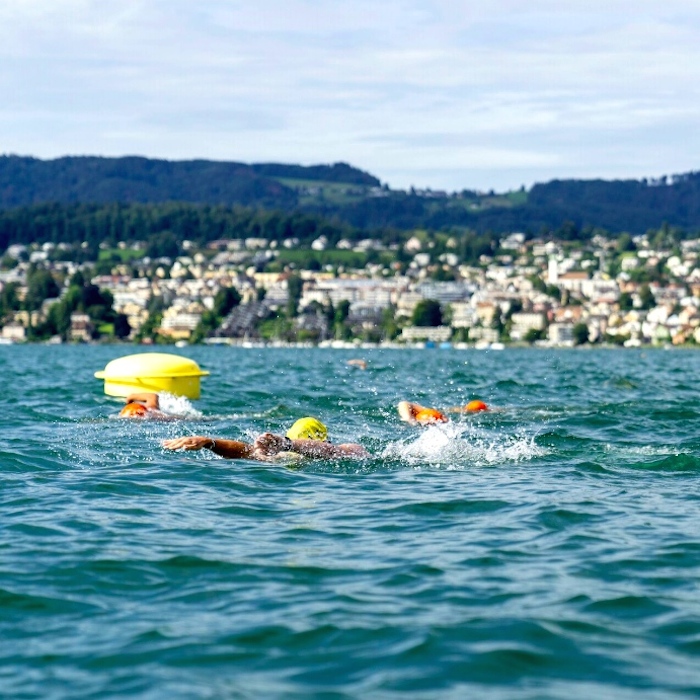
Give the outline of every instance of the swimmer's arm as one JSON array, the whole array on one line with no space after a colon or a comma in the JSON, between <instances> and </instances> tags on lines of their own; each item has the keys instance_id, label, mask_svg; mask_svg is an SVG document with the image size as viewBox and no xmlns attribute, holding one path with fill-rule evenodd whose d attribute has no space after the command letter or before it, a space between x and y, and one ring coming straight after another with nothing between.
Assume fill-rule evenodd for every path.
<instances>
[{"instance_id":1,"label":"swimmer's arm","mask_svg":"<svg viewBox=\"0 0 700 700\"><path fill-rule=\"evenodd\" d=\"M163 441L162 445L165 449L174 450L182 449L188 451L192 451L204 449L208 449L220 456L229 459L246 459L255 458L253 446L243 442L233 440L219 439L203 436L187 436Z\"/></svg>"},{"instance_id":2,"label":"swimmer's arm","mask_svg":"<svg viewBox=\"0 0 700 700\"><path fill-rule=\"evenodd\" d=\"M358 444L354 443L343 443L335 446L339 452L338 456L342 456L362 458L366 458L370 456L369 452L365 448Z\"/></svg>"},{"instance_id":3,"label":"swimmer's arm","mask_svg":"<svg viewBox=\"0 0 700 700\"><path fill-rule=\"evenodd\" d=\"M361 458L368 457L369 453L359 444L349 443L335 445L331 443L305 439L292 440L291 451L295 452L304 456L315 458L336 458L352 457Z\"/></svg>"},{"instance_id":4,"label":"swimmer's arm","mask_svg":"<svg viewBox=\"0 0 700 700\"><path fill-rule=\"evenodd\" d=\"M328 442L306 439L292 439L270 433L264 433L256 439L253 449L265 455L274 455L284 451L291 451L306 457L317 458L368 457L369 453L360 445L351 443L336 445Z\"/></svg>"},{"instance_id":5,"label":"swimmer's arm","mask_svg":"<svg viewBox=\"0 0 700 700\"><path fill-rule=\"evenodd\" d=\"M130 403L135 402L140 403L150 409L159 409L159 398L157 394L152 392L137 392L131 394L126 397L126 403Z\"/></svg>"},{"instance_id":6,"label":"swimmer's arm","mask_svg":"<svg viewBox=\"0 0 700 700\"><path fill-rule=\"evenodd\" d=\"M416 414L422 407L414 403L406 401L401 401L397 406L400 419L406 422L412 423L416 422L415 418Z\"/></svg>"}]
</instances>

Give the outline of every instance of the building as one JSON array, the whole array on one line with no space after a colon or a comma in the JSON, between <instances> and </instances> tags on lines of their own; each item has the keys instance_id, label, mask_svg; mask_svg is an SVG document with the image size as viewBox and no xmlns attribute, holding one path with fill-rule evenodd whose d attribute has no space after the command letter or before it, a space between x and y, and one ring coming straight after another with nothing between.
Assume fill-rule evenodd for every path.
<instances>
[{"instance_id":1,"label":"building","mask_svg":"<svg viewBox=\"0 0 700 700\"><path fill-rule=\"evenodd\" d=\"M94 327L88 314L80 313L72 313L70 317L71 324L69 332L69 340L85 342L89 341L93 338Z\"/></svg>"},{"instance_id":2,"label":"building","mask_svg":"<svg viewBox=\"0 0 700 700\"><path fill-rule=\"evenodd\" d=\"M546 318L544 313L526 312L513 313L511 318L512 324L510 333L512 340L523 340L530 330L542 331L546 326Z\"/></svg>"},{"instance_id":3,"label":"building","mask_svg":"<svg viewBox=\"0 0 700 700\"><path fill-rule=\"evenodd\" d=\"M411 326L403 329L399 340L407 342L427 341L440 342L444 342L449 340L452 334L452 328L448 326L422 327L418 326Z\"/></svg>"},{"instance_id":4,"label":"building","mask_svg":"<svg viewBox=\"0 0 700 700\"><path fill-rule=\"evenodd\" d=\"M11 322L3 325L1 336L4 340L15 342L21 342L26 340L26 329L21 323L15 322Z\"/></svg>"},{"instance_id":5,"label":"building","mask_svg":"<svg viewBox=\"0 0 700 700\"><path fill-rule=\"evenodd\" d=\"M565 322L563 323L551 323L548 329L548 335L550 343L554 345L567 346L573 346L574 342L573 333L574 324Z\"/></svg>"}]
</instances>

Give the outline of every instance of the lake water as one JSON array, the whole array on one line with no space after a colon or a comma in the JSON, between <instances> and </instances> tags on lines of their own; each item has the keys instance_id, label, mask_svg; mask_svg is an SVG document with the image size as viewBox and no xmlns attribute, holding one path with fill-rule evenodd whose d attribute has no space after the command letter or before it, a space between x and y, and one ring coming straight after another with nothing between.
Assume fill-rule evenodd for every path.
<instances>
[{"instance_id":1,"label":"lake water","mask_svg":"<svg viewBox=\"0 0 700 700\"><path fill-rule=\"evenodd\" d=\"M2 436L0 442L0 696L10 698L479 698L494 699L689 698L700 694L700 352L651 350L546 351L254 349L203 346L177 350L210 371L198 402L179 401L186 419L170 423L116 421L119 405L92 375L110 360L138 350L128 347L0 346ZM281 465L221 460L208 452L170 453L160 447L161 439L188 433L247 439L264 430L283 431L297 418L311 413L328 424L332 441L360 441L374 456L366 461L314 462L295 470ZM418 429L399 422L394 405L403 398L442 408L480 398L498 410L459 418L441 428ZM367 360L366 371L345 364L353 356Z\"/></svg>"}]
</instances>

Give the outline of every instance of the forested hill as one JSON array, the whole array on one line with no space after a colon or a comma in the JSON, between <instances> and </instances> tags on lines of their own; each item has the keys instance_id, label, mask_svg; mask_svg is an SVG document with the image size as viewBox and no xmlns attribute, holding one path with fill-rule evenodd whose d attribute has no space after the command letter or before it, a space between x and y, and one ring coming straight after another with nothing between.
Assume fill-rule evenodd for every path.
<instances>
[{"instance_id":1,"label":"forested hill","mask_svg":"<svg viewBox=\"0 0 700 700\"><path fill-rule=\"evenodd\" d=\"M242 205L281 209L295 208L299 203L299 192L286 184L284 180L305 182L321 181L369 187L379 186L379 179L343 163L305 167L297 165L269 164L248 165L243 163L199 160L189 161L170 161L133 157L110 158L96 157L67 157L51 160L14 156L0 156L0 208L5 209L41 203L158 203L172 201L221 205Z\"/></svg>"},{"instance_id":2,"label":"forested hill","mask_svg":"<svg viewBox=\"0 0 700 700\"><path fill-rule=\"evenodd\" d=\"M207 161L169 161L140 158L67 157L47 161L21 156L0 156L0 211L41 204L160 204L168 202L231 207L238 204L257 210L304 213L346 223L359 231L390 229L408 230L418 228L441 230L457 227L495 233L519 230L535 235L547 230L571 238L586 237L593 229L640 234L667 224L696 235L700 230L700 173L690 173L657 180L557 180L533 186L531 190L500 194L465 191L450 194L431 191L394 191L385 186L373 175L344 163L308 166L273 163L259 164Z\"/></svg>"},{"instance_id":3,"label":"forested hill","mask_svg":"<svg viewBox=\"0 0 700 700\"><path fill-rule=\"evenodd\" d=\"M700 172L691 172L686 174L660 178L656 180L620 180L616 181L594 180L555 180L545 184L535 185L528 194L528 204L534 211L549 212L556 217L565 218L581 226L598 226L611 231L628 231L632 233L642 233L651 228L656 228L665 223L695 232L700 231Z\"/></svg>"},{"instance_id":4,"label":"forested hill","mask_svg":"<svg viewBox=\"0 0 700 700\"><path fill-rule=\"evenodd\" d=\"M534 235L546 231L556 232L560 237L584 238L595 229L602 229L613 234L623 232L641 234L666 224L689 233L700 233L700 173L691 173L652 181L557 180L533 186L530 191L511 192L504 194L486 194L467 191L449 196L438 196L434 193L383 192L384 196L367 198L338 207L318 203L315 210L334 215L358 228L393 227L404 229L417 227L440 230L456 226L471 228L478 232L494 232L523 231Z\"/></svg>"}]
</instances>

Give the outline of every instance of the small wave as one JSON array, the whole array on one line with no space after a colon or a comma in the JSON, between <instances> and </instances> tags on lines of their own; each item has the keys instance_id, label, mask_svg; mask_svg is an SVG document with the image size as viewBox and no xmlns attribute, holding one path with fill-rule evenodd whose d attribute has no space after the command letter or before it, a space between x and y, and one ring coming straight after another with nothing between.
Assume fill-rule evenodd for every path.
<instances>
[{"instance_id":1,"label":"small wave","mask_svg":"<svg viewBox=\"0 0 700 700\"><path fill-rule=\"evenodd\" d=\"M678 456L682 454L687 454L688 450L674 448L667 446L648 445L638 446L626 446L612 445L608 443L605 447L606 452L612 454L620 454L642 456Z\"/></svg>"},{"instance_id":2,"label":"small wave","mask_svg":"<svg viewBox=\"0 0 700 700\"><path fill-rule=\"evenodd\" d=\"M643 469L652 471L689 472L697 472L700 467L700 458L694 450L685 447L670 445L618 445L606 444L604 448L605 453L615 459L617 466L622 466L634 469Z\"/></svg>"},{"instance_id":3,"label":"small wave","mask_svg":"<svg viewBox=\"0 0 700 700\"><path fill-rule=\"evenodd\" d=\"M287 418L290 412L287 406L283 404L278 404L269 408L256 410L244 410L227 413L213 414L208 417L212 420L232 420L236 421L258 419L264 419Z\"/></svg>"}]
</instances>

